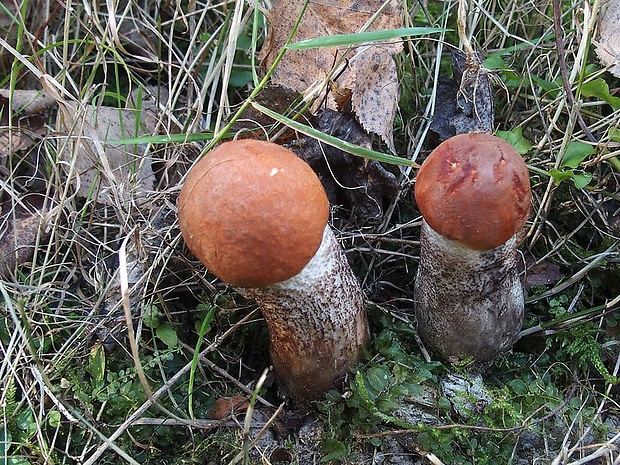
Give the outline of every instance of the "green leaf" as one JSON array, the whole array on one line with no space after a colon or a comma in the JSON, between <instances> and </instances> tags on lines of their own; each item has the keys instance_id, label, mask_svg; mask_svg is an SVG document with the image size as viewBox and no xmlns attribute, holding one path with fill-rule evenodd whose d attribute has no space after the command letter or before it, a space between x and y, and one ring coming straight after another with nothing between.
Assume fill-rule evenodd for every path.
<instances>
[{"instance_id":1,"label":"green leaf","mask_svg":"<svg viewBox=\"0 0 620 465\"><path fill-rule=\"evenodd\" d=\"M510 131L496 131L496 135L511 144L519 154L526 154L531 150L532 146L530 142L522 136L522 127L517 127Z\"/></svg>"},{"instance_id":2,"label":"green leaf","mask_svg":"<svg viewBox=\"0 0 620 465\"><path fill-rule=\"evenodd\" d=\"M516 394L521 395L526 394L528 390L527 385L520 379L513 379L513 380L508 383L508 384L511 388Z\"/></svg>"},{"instance_id":3,"label":"green leaf","mask_svg":"<svg viewBox=\"0 0 620 465\"><path fill-rule=\"evenodd\" d=\"M488 69L497 70L506 69L507 67L501 55L502 54L492 54L487 57L483 62L483 66Z\"/></svg>"},{"instance_id":4,"label":"green leaf","mask_svg":"<svg viewBox=\"0 0 620 465\"><path fill-rule=\"evenodd\" d=\"M178 342L178 337L176 331L171 324L166 322L159 325L156 329L156 335L160 340L165 343L170 350L177 346Z\"/></svg>"},{"instance_id":5,"label":"green leaf","mask_svg":"<svg viewBox=\"0 0 620 465\"><path fill-rule=\"evenodd\" d=\"M552 168L549 172L549 173L553 178L557 186L558 185L564 181L572 178L573 174L571 170L563 171L558 170L554 168Z\"/></svg>"},{"instance_id":6,"label":"green leaf","mask_svg":"<svg viewBox=\"0 0 620 465\"><path fill-rule=\"evenodd\" d=\"M20 436L28 438L35 434L37 430L38 426L35 419L33 411L29 408L21 412L17 417L17 427L25 433Z\"/></svg>"},{"instance_id":7,"label":"green leaf","mask_svg":"<svg viewBox=\"0 0 620 465\"><path fill-rule=\"evenodd\" d=\"M323 440L321 446L321 450L324 455L321 460L321 463L326 463L335 460L343 459L348 457L351 453L351 449L349 445L338 440L334 438L328 438Z\"/></svg>"},{"instance_id":8,"label":"green leaf","mask_svg":"<svg viewBox=\"0 0 620 465\"><path fill-rule=\"evenodd\" d=\"M233 69L230 76L229 84L233 87L240 88L252 82L253 75L251 70L239 69Z\"/></svg>"},{"instance_id":9,"label":"green leaf","mask_svg":"<svg viewBox=\"0 0 620 465\"><path fill-rule=\"evenodd\" d=\"M31 465L31 462L26 459L25 457L21 456L17 456L13 457L9 457L7 462L5 463L8 465Z\"/></svg>"},{"instance_id":10,"label":"green leaf","mask_svg":"<svg viewBox=\"0 0 620 465\"><path fill-rule=\"evenodd\" d=\"M561 167L577 168L582 161L587 157L592 154L596 152L595 148L592 145L583 143L578 141L572 141L567 144L566 149L562 157L562 162Z\"/></svg>"},{"instance_id":11,"label":"green leaf","mask_svg":"<svg viewBox=\"0 0 620 465\"><path fill-rule=\"evenodd\" d=\"M558 184L571 178L576 188L581 189L585 187L590 183L592 179L592 175L590 173L577 171L573 170L558 170L554 168L549 171L549 173L554 179L557 185Z\"/></svg>"},{"instance_id":12,"label":"green leaf","mask_svg":"<svg viewBox=\"0 0 620 465\"><path fill-rule=\"evenodd\" d=\"M607 131L607 137L611 140L615 142L620 142L620 129L617 129L619 128L611 126Z\"/></svg>"},{"instance_id":13,"label":"green leaf","mask_svg":"<svg viewBox=\"0 0 620 465\"><path fill-rule=\"evenodd\" d=\"M522 84L523 80L522 76L513 71L509 70L507 71L500 71L500 76L502 81L507 88L512 89L520 87Z\"/></svg>"},{"instance_id":14,"label":"green leaf","mask_svg":"<svg viewBox=\"0 0 620 465\"><path fill-rule=\"evenodd\" d=\"M452 405L449 399L444 396L441 396L438 400L437 404L438 408L444 411L450 411L452 407Z\"/></svg>"},{"instance_id":15,"label":"green leaf","mask_svg":"<svg viewBox=\"0 0 620 465\"><path fill-rule=\"evenodd\" d=\"M144 309L142 319L143 324L149 328L154 329L158 327L160 323L159 319L163 315L159 309L156 305L147 305Z\"/></svg>"},{"instance_id":16,"label":"green leaf","mask_svg":"<svg viewBox=\"0 0 620 465\"><path fill-rule=\"evenodd\" d=\"M576 188L581 189L587 186L591 181L593 176L590 173L584 172L580 173L577 173L573 175L572 179Z\"/></svg>"},{"instance_id":17,"label":"green leaf","mask_svg":"<svg viewBox=\"0 0 620 465\"><path fill-rule=\"evenodd\" d=\"M376 402L376 406L379 411L384 412L388 412L386 413L397 411L400 406L398 400L390 398L383 399L381 398Z\"/></svg>"},{"instance_id":18,"label":"green leaf","mask_svg":"<svg viewBox=\"0 0 620 465\"><path fill-rule=\"evenodd\" d=\"M390 164L413 166L413 162L407 159L378 152L362 147L360 147L327 134L288 118L281 115L253 101L252 106L257 110L295 130L348 153L365 158L374 160Z\"/></svg>"},{"instance_id":19,"label":"green leaf","mask_svg":"<svg viewBox=\"0 0 620 465\"><path fill-rule=\"evenodd\" d=\"M581 85L581 95L588 97L594 97L599 99L610 105L614 111L618 110L620 107L620 97L611 96L608 83L602 78L597 78L585 83Z\"/></svg>"},{"instance_id":20,"label":"green leaf","mask_svg":"<svg viewBox=\"0 0 620 465\"><path fill-rule=\"evenodd\" d=\"M390 378L387 370L382 367L378 366L374 366L369 368L366 374L366 379L371 387L378 393L386 389L389 385Z\"/></svg>"},{"instance_id":21,"label":"green leaf","mask_svg":"<svg viewBox=\"0 0 620 465\"><path fill-rule=\"evenodd\" d=\"M106 360L105 351L102 344L99 343L94 345L91 349L89 356L88 368L87 369L93 380L93 386L96 386L103 382L105 378L105 372Z\"/></svg>"},{"instance_id":22,"label":"green leaf","mask_svg":"<svg viewBox=\"0 0 620 465\"><path fill-rule=\"evenodd\" d=\"M53 410L49 412L47 417L47 421L50 427L55 428L56 428L60 425L61 421L61 416L60 412L56 410Z\"/></svg>"},{"instance_id":23,"label":"green leaf","mask_svg":"<svg viewBox=\"0 0 620 465\"><path fill-rule=\"evenodd\" d=\"M556 96L561 87L557 82L549 81L542 79L535 75L531 75L532 81L545 91L550 93L552 96Z\"/></svg>"},{"instance_id":24,"label":"green leaf","mask_svg":"<svg viewBox=\"0 0 620 465\"><path fill-rule=\"evenodd\" d=\"M11 433L7 429L1 428L0 431L0 457L6 457L10 448L12 440Z\"/></svg>"},{"instance_id":25,"label":"green leaf","mask_svg":"<svg viewBox=\"0 0 620 465\"><path fill-rule=\"evenodd\" d=\"M343 34L328 36L323 36L304 40L294 43L286 45L286 50L304 50L325 47L358 45L372 42L376 42L396 39L409 36L410 37L442 32L445 30L440 28L416 27L405 28L386 30L380 30L349 34Z\"/></svg>"}]
</instances>

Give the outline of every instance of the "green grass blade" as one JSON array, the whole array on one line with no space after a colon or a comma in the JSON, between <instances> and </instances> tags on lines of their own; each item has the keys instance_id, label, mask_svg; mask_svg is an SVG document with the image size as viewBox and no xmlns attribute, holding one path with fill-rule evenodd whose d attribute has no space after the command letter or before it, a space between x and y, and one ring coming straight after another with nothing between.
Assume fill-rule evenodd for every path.
<instances>
[{"instance_id":1,"label":"green grass blade","mask_svg":"<svg viewBox=\"0 0 620 465\"><path fill-rule=\"evenodd\" d=\"M304 40L284 46L288 50L304 50L316 48L336 46L349 46L367 43L398 39L404 37L412 37L443 32L443 28L415 27L405 28L385 30L380 30L350 34L344 34L328 36L323 36Z\"/></svg>"},{"instance_id":2,"label":"green grass blade","mask_svg":"<svg viewBox=\"0 0 620 465\"><path fill-rule=\"evenodd\" d=\"M198 361L198 357L200 353L200 349L205 335L209 330L210 326L216 307L213 305L203 319L199 333L191 365L188 384L188 409L191 420L195 419L193 408L193 398L195 374L197 369Z\"/></svg>"},{"instance_id":3,"label":"green grass blade","mask_svg":"<svg viewBox=\"0 0 620 465\"><path fill-rule=\"evenodd\" d=\"M177 134L145 136L107 141L104 145L132 145L149 143L154 144L179 143L199 142L213 139L213 134L208 132L201 133Z\"/></svg>"},{"instance_id":4,"label":"green grass blade","mask_svg":"<svg viewBox=\"0 0 620 465\"><path fill-rule=\"evenodd\" d=\"M413 162L407 159L400 157L386 154L352 144L322 132L281 115L253 101L252 106L259 111L281 123L301 133L314 138L348 153L368 159L390 164L409 166L416 166Z\"/></svg>"}]
</instances>

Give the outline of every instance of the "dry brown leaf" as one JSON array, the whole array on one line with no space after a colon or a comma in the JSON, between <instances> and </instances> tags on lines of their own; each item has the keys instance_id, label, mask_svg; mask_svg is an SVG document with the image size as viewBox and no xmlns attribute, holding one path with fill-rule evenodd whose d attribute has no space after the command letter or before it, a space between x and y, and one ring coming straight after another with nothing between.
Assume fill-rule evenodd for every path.
<instances>
[{"instance_id":1,"label":"dry brown leaf","mask_svg":"<svg viewBox=\"0 0 620 465\"><path fill-rule=\"evenodd\" d=\"M13 201L8 201L2 204L2 216L0 220L0 277L7 278L12 275L16 267L29 261L33 253L40 227L42 215L41 207L42 201L35 196L31 196L32 200L24 199L13 205Z\"/></svg>"},{"instance_id":2,"label":"dry brown leaf","mask_svg":"<svg viewBox=\"0 0 620 465\"><path fill-rule=\"evenodd\" d=\"M59 127L68 133L67 145L59 154L60 158L67 163L68 169L74 173L71 179L79 196L87 198L95 195L97 202L113 205L115 195L128 195L132 192L144 192L152 189L154 184L154 175L151 158L145 153L149 144L127 145L113 145L109 143L117 140L152 135L157 123L156 118L147 110L120 109L102 106L79 109L76 104L63 103L60 107L58 118Z\"/></svg>"},{"instance_id":3,"label":"dry brown leaf","mask_svg":"<svg viewBox=\"0 0 620 465\"><path fill-rule=\"evenodd\" d=\"M559 266L550 262L544 261L527 267L527 273L525 283L527 287L536 286L550 286L559 280L564 277Z\"/></svg>"},{"instance_id":4,"label":"dry brown leaf","mask_svg":"<svg viewBox=\"0 0 620 465\"><path fill-rule=\"evenodd\" d=\"M26 150L32 146L38 138L46 133L45 125L50 114L55 105L55 100L48 94L39 91L19 90L13 91L12 96L10 90L0 89L0 110L1 114L0 125L0 158L12 156L15 152ZM12 114L10 130L9 127L9 110Z\"/></svg>"},{"instance_id":5,"label":"dry brown leaf","mask_svg":"<svg viewBox=\"0 0 620 465\"><path fill-rule=\"evenodd\" d=\"M221 420L246 411L249 406L249 401L246 397L237 395L238 396L226 397L221 397L216 400L213 407L206 417L215 420Z\"/></svg>"},{"instance_id":6,"label":"dry brown leaf","mask_svg":"<svg viewBox=\"0 0 620 465\"><path fill-rule=\"evenodd\" d=\"M596 52L600 61L604 66L608 67L610 72L616 77L620 77L620 0L608 0L601 8L598 18L598 40L595 42L596 46Z\"/></svg>"},{"instance_id":7,"label":"dry brown leaf","mask_svg":"<svg viewBox=\"0 0 620 465\"><path fill-rule=\"evenodd\" d=\"M317 89L322 90L330 80L335 81L339 89L349 89L352 94L352 108L365 131L377 133L393 151L392 128L398 105L399 94L395 63L392 56L402 50L402 42L394 41L387 43L376 43L353 47L348 52L346 47L334 47L297 51L288 51L274 72L271 79L274 84L284 86L306 95L311 94ZM317 37L359 32L383 3L375 0L354 1L340 0L328 0L321 2L310 2L293 41ZM269 68L285 43L303 9L304 0L275 0L271 13L271 26L269 36L262 53L262 67ZM367 30L395 29L402 26L402 11L398 2L393 0ZM337 97L329 92L325 98L318 98L314 110L323 103L330 109L337 109Z\"/></svg>"}]
</instances>

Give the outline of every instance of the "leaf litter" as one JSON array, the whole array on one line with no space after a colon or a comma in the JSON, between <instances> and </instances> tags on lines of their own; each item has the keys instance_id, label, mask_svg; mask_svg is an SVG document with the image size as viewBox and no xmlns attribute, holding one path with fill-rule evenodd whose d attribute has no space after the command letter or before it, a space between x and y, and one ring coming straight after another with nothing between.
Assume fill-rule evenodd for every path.
<instances>
[{"instance_id":1,"label":"leaf litter","mask_svg":"<svg viewBox=\"0 0 620 465\"><path fill-rule=\"evenodd\" d=\"M320 106L335 110L342 102L339 95L345 89L351 92L352 109L364 129L380 136L393 153L395 149L393 141L393 123L398 109L399 91L397 71L393 56L402 50L402 41L395 40L352 47L325 47L306 50L288 50L270 78L272 83L292 89L309 98L320 95L312 109L315 113ZM364 30L399 29L403 20L403 12L398 2L390 1L380 14L376 15L377 2L366 0L359 2L346 2L330 0L325 2L310 2L296 32L292 38L293 42L316 37L355 33ZM261 65L263 69L269 68L280 51L286 44L304 8L304 0L276 0L272 8L269 35L261 54Z\"/></svg>"}]
</instances>

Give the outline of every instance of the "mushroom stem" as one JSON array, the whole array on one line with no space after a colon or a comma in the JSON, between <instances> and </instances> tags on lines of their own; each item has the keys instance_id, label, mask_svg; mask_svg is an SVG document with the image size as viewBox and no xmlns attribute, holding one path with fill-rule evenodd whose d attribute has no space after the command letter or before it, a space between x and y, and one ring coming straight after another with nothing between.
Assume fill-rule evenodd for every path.
<instances>
[{"instance_id":1,"label":"mushroom stem","mask_svg":"<svg viewBox=\"0 0 620 465\"><path fill-rule=\"evenodd\" d=\"M347 261L346 256L328 224L324 230L322 242L317 252L300 273L286 280L266 287L246 289L246 293L259 303L269 329L271 358L275 373L285 394L294 400L310 400L318 398L337 383L352 366L361 360L364 347L369 343L369 331L367 323L364 294Z\"/></svg>"},{"instance_id":2,"label":"mushroom stem","mask_svg":"<svg viewBox=\"0 0 620 465\"><path fill-rule=\"evenodd\" d=\"M468 248L435 232L424 220L420 238L420 263L415 283L414 297L416 318L420 336L439 356L452 362L472 358L478 362L491 360L501 352L511 347L515 341L523 320L524 306L524 295L517 268L516 234L503 244L492 249L479 251Z\"/></svg>"}]
</instances>

